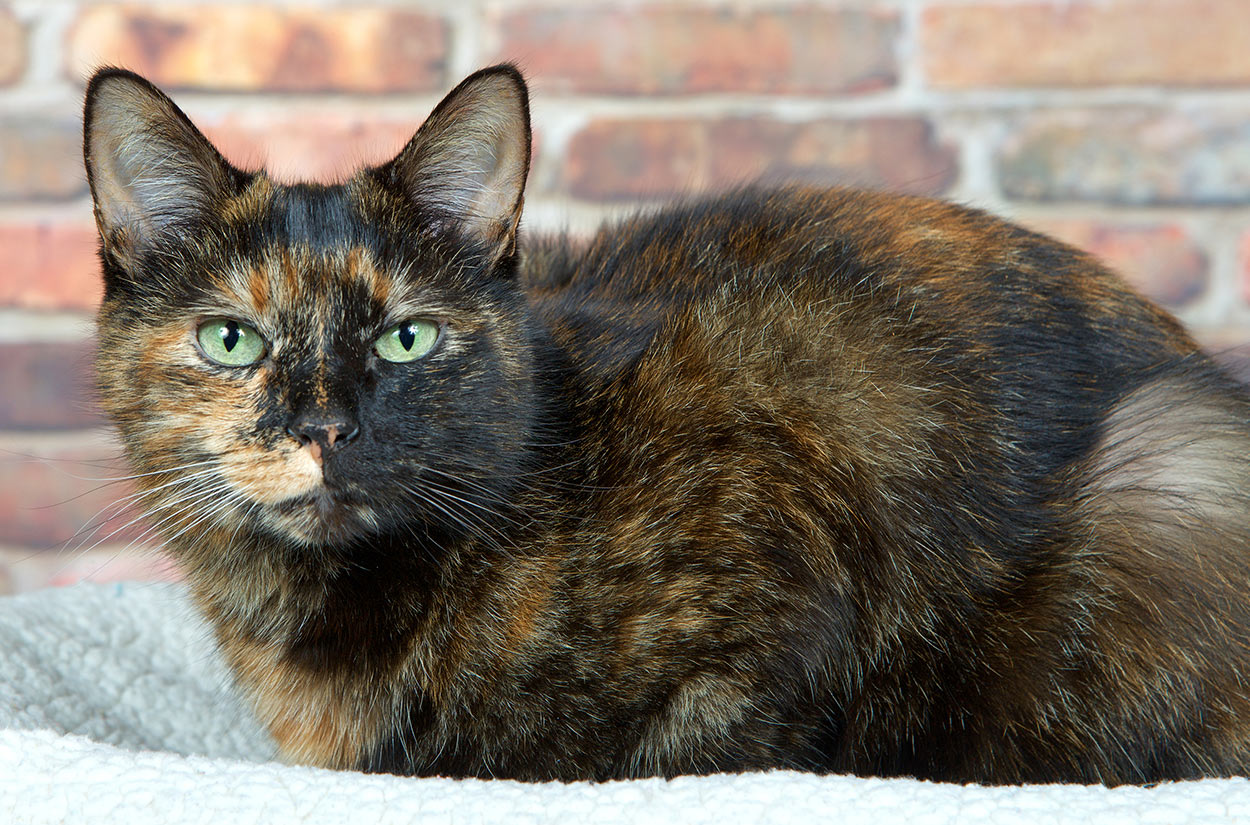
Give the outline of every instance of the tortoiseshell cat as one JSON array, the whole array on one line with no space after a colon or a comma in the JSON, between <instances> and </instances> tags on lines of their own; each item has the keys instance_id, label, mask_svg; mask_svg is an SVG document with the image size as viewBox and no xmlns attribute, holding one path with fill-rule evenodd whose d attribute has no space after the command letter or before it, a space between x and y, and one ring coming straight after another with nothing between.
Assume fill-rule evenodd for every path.
<instances>
[{"instance_id":1,"label":"tortoiseshell cat","mask_svg":"<svg viewBox=\"0 0 1250 825\"><path fill-rule=\"evenodd\" d=\"M1172 320L1083 253L976 211L926 200L843 190L755 189L688 203L602 229L589 243L517 244L531 146L526 85L507 65L477 72L452 91L395 159L334 186L286 185L229 166L167 97L133 73L101 70L86 92L86 159L101 237L106 296L100 314L99 386L158 523L246 696L291 762L409 774L572 780L783 768L985 782L1066 781L1136 782L1243 772L1250 757L1250 501L1247 496L1250 402Z\"/></svg>"}]
</instances>

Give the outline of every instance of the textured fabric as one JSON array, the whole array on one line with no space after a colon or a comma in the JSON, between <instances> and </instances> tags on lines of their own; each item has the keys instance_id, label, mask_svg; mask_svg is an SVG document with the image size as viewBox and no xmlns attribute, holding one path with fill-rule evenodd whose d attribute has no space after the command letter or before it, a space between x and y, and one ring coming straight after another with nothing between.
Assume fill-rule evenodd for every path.
<instances>
[{"instance_id":1,"label":"textured fabric","mask_svg":"<svg viewBox=\"0 0 1250 825\"><path fill-rule=\"evenodd\" d=\"M911 825L960 822L1021 823L1183 823L1250 822L1250 781L1240 779L1168 784L1149 789L1070 786L983 787L797 774L784 772L574 785L399 778L299 768L272 762L272 746L232 693L205 626L193 616L181 590L174 585L81 586L0 599L0 823L51 823L309 823L658 823L870 823L904 821Z\"/></svg>"}]
</instances>

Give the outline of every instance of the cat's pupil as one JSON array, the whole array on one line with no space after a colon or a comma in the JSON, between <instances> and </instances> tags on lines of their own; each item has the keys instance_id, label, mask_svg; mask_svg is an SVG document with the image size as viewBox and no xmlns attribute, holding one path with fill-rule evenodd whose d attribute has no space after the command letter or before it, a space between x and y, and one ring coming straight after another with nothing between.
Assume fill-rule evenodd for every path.
<instances>
[{"instance_id":1,"label":"cat's pupil","mask_svg":"<svg viewBox=\"0 0 1250 825\"><path fill-rule=\"evenodd\" d=\"M399 340L405 351L411 351L416 336L413 324L404 324L399 327L398 332Z\"/></svg>"},{"instance_id":2,"label":"cat's pupil","mask_svg":"<svg viewBox=\"0 0 1250 825\"><path fill-rule=\"evenodd\" d=\"M233 321L228 321L223 326L221 330L221 335L224 348L228 352L232 352L240 338L240 332L238 324Z\"/></svg>"}]
</instances>

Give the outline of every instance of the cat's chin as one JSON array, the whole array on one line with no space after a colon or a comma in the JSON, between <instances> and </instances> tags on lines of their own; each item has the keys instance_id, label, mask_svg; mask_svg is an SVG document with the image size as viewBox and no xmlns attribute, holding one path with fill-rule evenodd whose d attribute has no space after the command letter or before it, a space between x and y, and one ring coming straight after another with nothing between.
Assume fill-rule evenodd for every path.
<instances>
[{"instance_id":1,"label":"cat's chin","mask_svg":"<svg viewBox=\"0 0 1250 825\"><path fill-rule=\"evenodd\" d=\"M371 530L375 522L373 511L364 504L349 501L328 491L321 491L292 498L269 507L266 516L272 529L290 539L302 544L319 545L345 543L357 538Z\"/></svg>"}]
</instances>

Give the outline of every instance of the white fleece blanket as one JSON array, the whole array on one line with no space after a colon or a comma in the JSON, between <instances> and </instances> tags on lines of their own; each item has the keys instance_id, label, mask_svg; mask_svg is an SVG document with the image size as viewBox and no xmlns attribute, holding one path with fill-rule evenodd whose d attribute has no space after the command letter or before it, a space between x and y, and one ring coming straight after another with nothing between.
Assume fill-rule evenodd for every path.
<instances>
[{"instance_id":1,"label":"white fleece blanket","mask_svg":"<svg viewBox=\"0 0 1250 825\"><path fill-rule=\"evenodd\" d=\"M461 781L375 776L286 766L272 761L273 747L232 694L205 628L192 614L180 588L170 585L89 585L0 599L0 823L39 825L43 823L211 823L215 825L314 823L651 823L874 823L899 821L914 825L961 822L1014 823L1189 823L1250 822L1250 781L1241 779L1165 784L1149 789L1070 786L985 787L808 775L784 772L625 782L529 785L505 781Z\"/></svg>"}]
</instances>

